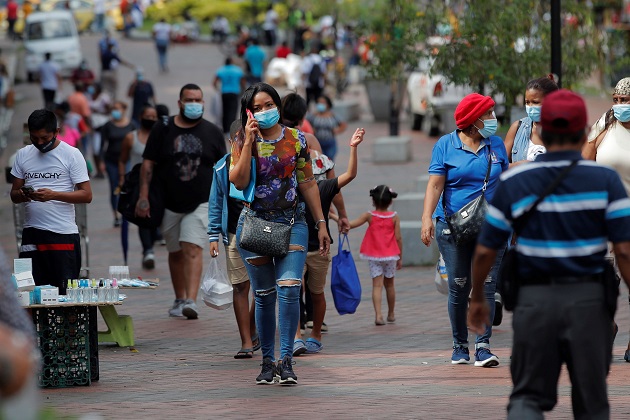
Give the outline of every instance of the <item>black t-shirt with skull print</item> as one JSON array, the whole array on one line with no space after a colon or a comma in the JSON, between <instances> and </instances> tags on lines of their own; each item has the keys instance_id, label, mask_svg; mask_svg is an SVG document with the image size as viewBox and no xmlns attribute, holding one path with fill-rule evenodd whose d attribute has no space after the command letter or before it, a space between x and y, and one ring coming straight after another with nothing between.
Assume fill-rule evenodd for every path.
<instances>
[{"instance_id":1,"label":"black t-shirt with skull print","mask_svg":"<svg viewBox=\"0 0 630 420\"><path fill-rule=\"evenodd\" d=\"M190 213L201 204L208 201L212 181L214 164L227 153L225 140L222 132L217 126L205 120L191 128L181 128L174 124L174 117L170 117L167 125L159 123L155 125L150 134L142 158L156 162L154 173L162 182L164 190L165 208L177 213Z\"/></svg>"}]
</instances>

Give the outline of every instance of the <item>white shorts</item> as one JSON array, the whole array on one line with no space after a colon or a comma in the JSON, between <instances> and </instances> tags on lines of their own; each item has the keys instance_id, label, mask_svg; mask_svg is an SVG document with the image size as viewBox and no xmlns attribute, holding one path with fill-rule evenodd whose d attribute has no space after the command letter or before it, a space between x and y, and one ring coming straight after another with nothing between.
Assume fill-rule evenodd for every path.
<instances>
[{"instance_id":1,"label":"white shorts","mask_svg":"<svg viewBox=\"0 0 630 420\"><path fill-rule=\"evenodd\" d=\"M177 252L181 250L180 242L185 242L195 244L201 248L205 247L208 241L207 236L208 212L208 202L200 204L192 213L176 213L166 209L164 215L162 223L162 234L166 244L167 252L172 253Z\"/></svg>"},{"instance_id":2,"label":"white shorts","mask_svg":"<svg viewBox=\"0 0 630 420\"><path fill-rule=\"evenodd\" d=\"M382 275L387 278L394 278L396 269L396 265L397 261L393 260L379 261L369 260L369 267L371 276L373 279Z\"/></svg>"}]
</instances>

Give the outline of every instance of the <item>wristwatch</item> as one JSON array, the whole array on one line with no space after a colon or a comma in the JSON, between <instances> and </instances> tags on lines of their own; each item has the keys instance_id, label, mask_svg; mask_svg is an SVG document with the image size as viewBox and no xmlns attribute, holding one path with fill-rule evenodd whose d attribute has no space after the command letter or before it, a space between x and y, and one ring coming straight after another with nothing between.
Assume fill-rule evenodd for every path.
<instances>
[{"instance_id":1,"label":"wristwatch","mask_svg":"<svg viewBox=\"0 0 630 420\"><path fill-rule=\"evenodd\" d=\"M323 222L324 223L326 223L326 220L324 219L320 219L316 221L315 225L315 229L318 230L319 230L319 224Z\"/></svg>"}]
</instances>

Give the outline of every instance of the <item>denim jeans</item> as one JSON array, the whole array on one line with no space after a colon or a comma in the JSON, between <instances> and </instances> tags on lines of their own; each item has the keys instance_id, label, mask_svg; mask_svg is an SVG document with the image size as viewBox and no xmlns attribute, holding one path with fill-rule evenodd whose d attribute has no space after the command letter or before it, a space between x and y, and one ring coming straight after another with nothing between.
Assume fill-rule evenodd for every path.
<instances>
[{"instance_id":1,"label":"denim jeans","mask_svg":"<svg viewBox=\"0 0 630 420\"><path fill-rule=\"evenodd\" d=\"M160 40L156 40L156 43L155 43L158 55L158 59L160 71L166 71L167 67L167 55L168 41Z\"/></svg>"},{"instance_id":2,"label":"denim jeans","mask_svg":"<svg viewBox=\"0 0 630 420\"><path fill-rule=\"evenodd\" d=\"M444 259L448 276L449 291L448 302L448 311L451 324L454 345L468 346L468 335L467 322L468 300L471 289L471 266L476 242L460 245L456 245L447 223L437 220L436 225L436 236L439 249ZM485 283L485 294L490 310L490 321L494 318L495 303L494 298L498 268L504 252L503 248L498 254L495 262ZM483 334L476 337L476 347L487 347L492 333L491 321Z\"/></svg>"},{"instance_id":3,"label":"denim jeans","mask_svg":"<svg viewBox=\"0 0 630 420\"><path fill-rule=\"evenodd\" d=\"M117 211L118 195L115 194L115 191L118 186L119 182L119 173L118 162L114 162L106 160L105 161L106 170L110 186L110 206L115 213Z\"/></svg>"},{"instance_id":4,"label":"denim jeans","mask_svg":"<svg viewBox=\"0 0 630 420\"><path fill-rule=\"evenodd\" d=\"M291 209L283 211L261 213L257 215L271 221L287 223L294 217L294 223L291 230L290 244L300 246L302 250L290 250L286 256L281 258L271 258L269 262L261 265L253 265L252 261L262 256L246 250L240 247L240 239L245 213L254 212L245 206L239 218L236 232L238 250L243 260L254 291L256 324L260 339L263 358L268 357L275 361L276 307L276 298L279 303L278 326L280 337L280 358L287 356L292 357L294 336L298 326L300 314L299 303L301 280L307 253L308 231L305 219L304 204L300 202L295 211ZM283 280L295 280L297 284L291 285L278 284Z\"/></svg>"},{"instance_id":5,"label":"denim jeans","mask_svg":"<svg viewBox=\"0 0 630 420\"><path fill-rule=\"evenodd\" d=\"M320 141L320 145L322 149L322 153L326 155L327 157L333 161L334 161L338 149L337 142L335 139L331 139L333 140Z\"/></svg>"}]
</instances>

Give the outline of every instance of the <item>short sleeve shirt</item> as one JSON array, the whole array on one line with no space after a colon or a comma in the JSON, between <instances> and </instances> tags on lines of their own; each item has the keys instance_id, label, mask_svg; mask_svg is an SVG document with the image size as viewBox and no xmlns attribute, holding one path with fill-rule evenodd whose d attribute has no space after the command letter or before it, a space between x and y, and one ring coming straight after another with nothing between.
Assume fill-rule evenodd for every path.
<instances>
[{"instance_id":1,"label":"short sleeve shirt","mask_svg":"<svg viewBox=\"0 0 630 420\"><path fill-rule=\"evenodd\" d=\"M245 53L244 58L249 65L252 75L256 77L262 77L263 71L264 62L266 58L266 55L263 49L260 46L252 45L247 48Z\"/></svg>"},{"instance_id":2,"label":"short sleeve shirt","mask_svg":"<svg viewBox=\"0 0 630 420\"><path fill-rule=\"evenodd\" d=\"M226 146L222 131L215 125L206 120L200 122L192 128L181 128L174 123L174 117L170 117L167 126L159 123L154 125L146 144L143 157L156 163L155 175L161 180L165 198L164 202L165 208L177 213L189 213L195 210L200 204L208 202L214 172L213 167L226 153Z\"/></svg>"},{"instance_id":3,"label":"short sleeve shirt","mask_svg":"<svg viewBox=\"0 0 630 420\"><path fill-rule=\"evenodd\" d=\"M257 154L256 165L257 169L256 178L255 197L251 207L257 211L288 209L294 206L297 200L297 188L299 183L307 182L314 179L309 149L304 134L299 130L282 126L282 135L277 140L265 140L261 138L256 140ZM235 143L232 149L231 170L237 163L241 155L241 151Z\"/></svg>"},{"instance_id":4,"label":"short sleeve shirt","mask_svg":"<svg viewBox=\"0 0 630 420\"><path fill-rule=\"evenodd\" d=\"M48 188L54 191L67 192L74 191L76 185L84 182L89 181L85 159L79 150L61 141L55 148L46 153L41 153L32 145L26 146L18 151L11 172L14 177L25 180L25 186L31 186L36 190L43 188ZM61 234L73 234L78 233L75 217L74 204L53 200L46 202L33 201L26 203L24 228L31 227Z\"/></svg>"},{"instance_id":5,"label":"short sleeve shirt","mask_svg":"<svg viewBox=\"0 0 630 420\"><path fill-rule=\"evenodd\" d=\"M153 27L153 31L155 34L155 39L158 41L169 41L170 39L171 26L168 23L164 22L157 22Z\"/></svg>"},{"instance_id":6,"label":"short sleeve shirt","mask_svg":"<svg viewBox=\"0 0 630 420\"><path fill-rule=\"evenodd\" d=\"M42 63L39 69L40 81L42 89L54 90L58 90L58 81L57 77L60 70L58 65L50 60Z\"/></svg>"},{"instance_id":7,"label":"short sleeve shirt","mask_svg":"<svg viewBox=\"0 0 630 420\"><path fill-rule=\"evenodd\" d=\"M228 94L239 94L241 89L241 80L244 76L243 70L239 67L235 65L227 65L222 67L218 70L217 75L221 82L221 93Z\"/></svg>"},{"instance_id":8,"label":"short sleeve shirt","mask_svg":"<svg viewBox=\"0 0 630 420\"><path fill-rule=\"evenodd\" d=\"M433 217L445 222L445 217L442 203L445 202L448 216L461 209L464 205L478 197L482 192L483 183L487 170L489 159L491 163L491 170L485 194L487 200L491 200L498 184L501 173L508 169L509 163L506 150L501 137L493 136L482 140L482 147L475 153L465 147L457 134L457 130L440 138L433 148L432 157L429 169L429 175L445 176L443 196L439 201Z\"/></svg>"},{"instance_id":9,"label":"short sleeve shirt","mask_svg":"<svg viewBox=\"0 0 630 420\"><path fill-rule=\"evenodd\" d=\"M614 243L630 241L630 201L618 175L610 168L582 159L579 151L559 151L539 155L534 162L514 168L501 175L501 181L490 204L478 243L492 249L502 248L513 229L513 223L527 211L550 183L575 159L578 163L561 183L538 205L517 236L517 265L521 277L526 279L542 275L555 276L578 276L600 273L603 269L609 241Z\"/></svg>"}]
</instances>

